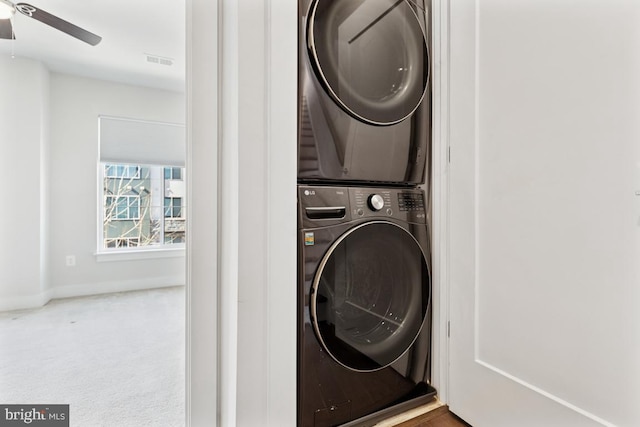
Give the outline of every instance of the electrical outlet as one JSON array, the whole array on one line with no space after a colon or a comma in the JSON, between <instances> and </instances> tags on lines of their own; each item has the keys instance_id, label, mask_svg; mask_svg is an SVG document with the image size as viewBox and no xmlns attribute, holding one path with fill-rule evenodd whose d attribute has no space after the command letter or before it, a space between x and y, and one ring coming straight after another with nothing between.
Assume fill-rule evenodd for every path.
<instances>
[{"instance_id":1,"label":"electrical outlet","mask_svg":"<svg viewBox=\"0 0 640 427\"><path fill-rule=\"evenodd\" d=\"M70 255L66 256L66 266L71 267L75 266L76 264L76 259L74 255Z\"/></svg>"}]
</instances>

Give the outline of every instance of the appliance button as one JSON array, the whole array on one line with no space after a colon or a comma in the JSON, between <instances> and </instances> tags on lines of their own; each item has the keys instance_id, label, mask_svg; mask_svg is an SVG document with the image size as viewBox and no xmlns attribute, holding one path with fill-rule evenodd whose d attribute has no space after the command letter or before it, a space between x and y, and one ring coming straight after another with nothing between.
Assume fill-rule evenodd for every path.
<instances>
[{"instance_id":1,"label":"appliance button","mask_svg":"<svg viewBox=\"0 0 640 427\"><path fill-rule=\"evenodd\" d=\"M368 200L368 204L371 210L376 211L377 211L381 210L384 206L384 200L382 196L378 194L374 194L369 196Z\"/></svg>"}]
</instances>

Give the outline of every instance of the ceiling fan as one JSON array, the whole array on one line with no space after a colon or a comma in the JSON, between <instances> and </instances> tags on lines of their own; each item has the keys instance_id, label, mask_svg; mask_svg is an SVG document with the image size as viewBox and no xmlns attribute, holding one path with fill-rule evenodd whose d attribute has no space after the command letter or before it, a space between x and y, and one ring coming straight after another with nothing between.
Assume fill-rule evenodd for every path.
<instances>
[{"instance_id":1,"label":"ceiling fan","mask_svg":"<svg viewBox=\"0 0 640 427\"><path fill-rule=\"evenodd\" d=\"M15 13L17 11L26 16L41 22L93 46L97 45L102 39L101 37L47 12L25 3L19 3L15 4L8 0L0 0L0 39L15 39L11 19Z\"/></svg>"}]
</instances>

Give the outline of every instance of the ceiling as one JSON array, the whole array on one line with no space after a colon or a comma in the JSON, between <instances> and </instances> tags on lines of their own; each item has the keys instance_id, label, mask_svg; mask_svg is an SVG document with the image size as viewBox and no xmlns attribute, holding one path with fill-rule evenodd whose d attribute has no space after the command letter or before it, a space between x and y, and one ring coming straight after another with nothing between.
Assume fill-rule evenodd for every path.
<instances>
[{"instance_id":1,"label":"ceiling","mask_svg":"<svg viewBox=\"0 0 640 427\"><path fill-rule=\"evenodd\" d=\"M185 73L185 0L81 0L29 0L32 5L102 37L102 41L96 46L92 46L18 12L13 16L13 25L16 41L0 39L0 55L35 59L41 61L52 71L136 85L183 92ZM149 62L147 55L171 59L172 65Z\"/></svg>"}]
</instances>

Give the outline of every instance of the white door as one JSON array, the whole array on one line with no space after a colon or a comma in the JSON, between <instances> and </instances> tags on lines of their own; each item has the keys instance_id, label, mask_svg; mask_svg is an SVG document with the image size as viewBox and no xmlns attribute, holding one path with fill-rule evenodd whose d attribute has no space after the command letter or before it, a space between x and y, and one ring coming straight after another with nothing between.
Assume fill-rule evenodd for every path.
<instances>
[{"instance_id":1,"label":"white door","mask_svg":"<svg viewBox=\"0 0 640 427\"><path fill-rule=\"evenodd\" d=\"M450 5L450 216L449 267L450 289L450 408L475 427L570 426L640 426L640 173L640 0L451 0Z\"/></svg>"}]
</instances>

